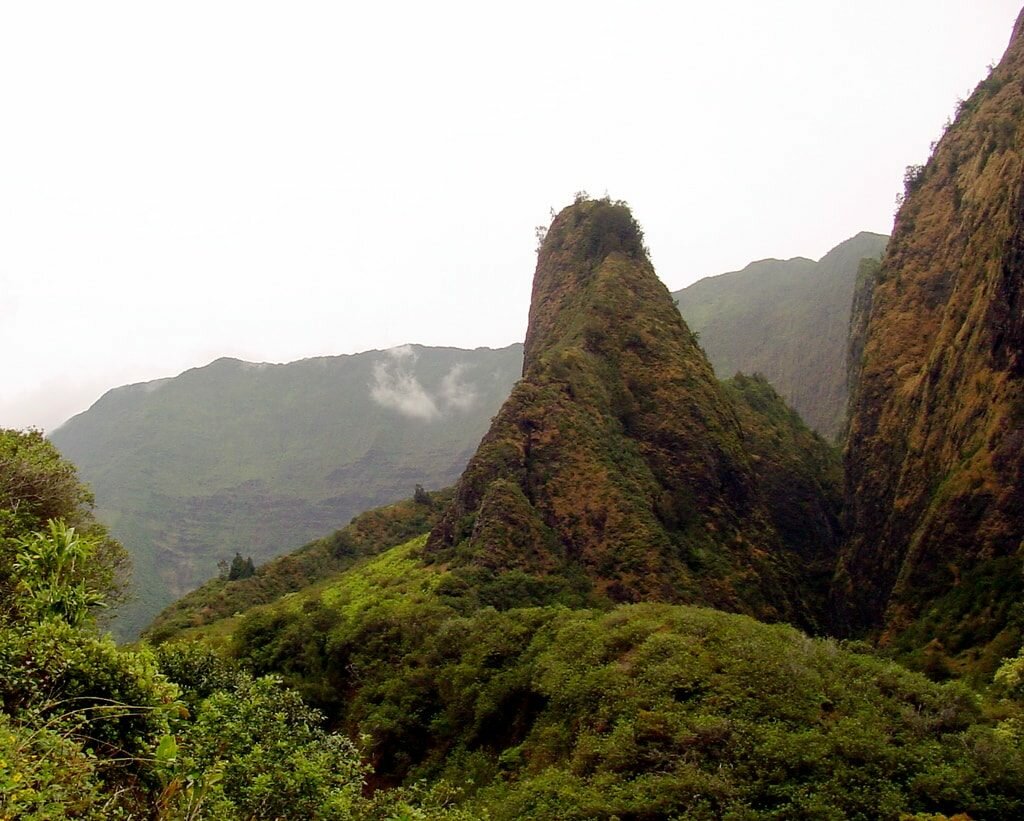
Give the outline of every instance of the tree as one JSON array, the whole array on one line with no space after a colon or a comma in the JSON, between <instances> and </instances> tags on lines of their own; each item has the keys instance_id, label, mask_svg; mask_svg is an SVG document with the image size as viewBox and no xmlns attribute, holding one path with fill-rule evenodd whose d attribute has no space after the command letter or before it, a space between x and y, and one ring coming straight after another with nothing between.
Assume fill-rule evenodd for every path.
<instances>
[{"instance_id":1,"label":"tree","mask_svg":"<svg viewBox=\"0 0 1024 821\"><path fill-rule=\"evenodd\" d=\"M71 529L77 538L90 546L91 557L87 563L77 565L81 580L112 605L124 598L130 567L127 552L93 516L93 494L79 479L76 470L38 430L19 430L0 429L0 601L9 602L15 594L14 588L19 584L14 568L19 551L25 550L23 539L36 539L39 533L52 537L51 523L62 523L63 527Z\"/></svg>"},{"instance_id":2,"label":"tree","mask_svg":"<svg viewBox=\"0 0 1024 821\"><path fill-rule=\"evenodd\" d=\"M79 481L74 466L62 458L56 448L37 430L31 429L23 431L0 429L0 538L23 535L25 533L42 529L50 519L64 519L70 526L79 527L92 522L93 497L88 488Z\"/></svg>"},{"instance_id":3,"label":"tree","mask_svg":"<svg viewBox=\"0 0 1024 821\"><path fill-rule=\"evenodd\" d=\"M231 581L244 579L250 577L254 574L255 570L251 557L244 559L237 551L228 569L227 579Z\"/></svg>"}]
</instances>

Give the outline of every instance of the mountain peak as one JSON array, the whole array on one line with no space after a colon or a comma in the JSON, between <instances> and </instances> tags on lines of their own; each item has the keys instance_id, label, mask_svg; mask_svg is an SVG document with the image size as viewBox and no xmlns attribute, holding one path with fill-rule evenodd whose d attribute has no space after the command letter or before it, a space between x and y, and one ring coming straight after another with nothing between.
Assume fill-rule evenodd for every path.
<instances>
[{"instance_id":1,"label":"mountain peak","mask_svg":"<svg viewBox=\"0 0 1024 821\"><path fill-rule=\"evenodd\" d=\"M769 407L786 430L779 440L814 439L775 397L752 384L734 394L718 383L710 365L648 260L641 231L625 204L585 199L557 215L537 256L523 376L502 408L458 484L455 498L428 540L427 553L454 566L483 602L497 606L594 596L619 601L650 600L699 602L773 618L812 622L796 569L797 559L781 532L796 532L775 522L764 497L765 487L793 485L793 476L765 478L785 461L777 451L754 453L759 431L771 426L746 401L743 390ZM832 504L811 493L809 527L822 556L828 556L834 541Z\"/></svg>"},{"instance_id":2,"label":"mountain peak","mask_svg":"<svg viewBox=\"0 0 1024 821\"><path fill-rule=\"evenodd\" d=\"M556 216L547 232L540 248L534 281L525 350L524 374L529 371L542 350L558 343L572 325L571 313L577 308L580 292L590 284L598 270L609 257L630 261L653 274L643 242L643 233L625 203L602 200L579 200L564 209Z\"/></svg>"}]
</instances>

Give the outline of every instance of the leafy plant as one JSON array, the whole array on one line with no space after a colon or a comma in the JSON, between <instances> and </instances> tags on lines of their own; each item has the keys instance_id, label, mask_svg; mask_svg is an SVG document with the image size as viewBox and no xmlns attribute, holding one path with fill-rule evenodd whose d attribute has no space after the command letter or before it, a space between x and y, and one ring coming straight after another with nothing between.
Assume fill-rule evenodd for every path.
<instances>
[{"instance_id":1,"label":"leafy plant","mask_svg":"<svg viewBox=\"0 0 1024 821\"><path fill-rule=\"evenodd\" d=\"M61 520L49 520L46 531L39 531L20 538L13 568L17 578L21 600L32 618L39 621L51 616L59 617L73 627L79 626L88 618L92 608L105 605L105 597L103 592L92 587L92 581L87 572L89 563L96 554L97 542L96 538L83 537Z\"/></svg>"}]
</instances>

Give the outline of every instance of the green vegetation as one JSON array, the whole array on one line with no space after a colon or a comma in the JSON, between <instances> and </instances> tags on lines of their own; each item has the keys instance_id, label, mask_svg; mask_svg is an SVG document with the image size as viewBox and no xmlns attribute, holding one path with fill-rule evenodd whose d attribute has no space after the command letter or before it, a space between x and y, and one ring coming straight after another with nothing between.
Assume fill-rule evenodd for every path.
<instances>
[{"instance_id":1,"label":"green vegetation","mask_svg":"<svg viewBox=\"0 0 1024 821\"><path fill-rule=\"evenodd\" d=\"M62 565L69 562L72 566L62 577L67 584L86 583L109 601L118 600L128 573L128 559L125 549L109 536L106 530L93 516L93 495L79 480L76 470L38 430L19 431L0 429L0 610L7 611L17 599L16 587L34 582L14 572L20 554L32 555L41 551L50 553L48 561ZM75 544L84 540L94 546L95 559L84 565L80 562L75 566ZM59 538L50 528L61 528L59 537L66 540L60 546L47 540Z\"/></svg>"},{"instance_id":2,"label":"green vegetation","mask_svg":"<svg viewBox=\"0 0 1024 821\"><path fill-rule=\"evenodd\" d=\"M254 677L231 666L203 645L183 644L122 650L97 631L93 612L105 602L111 567L99 553L114 544L90 520L88 492L78 483L73 469L36 432L1 431L0 516L3 526L5 595L0 628L0 819L208 819L215 821L291 818L320 819L465 818L447 807L454 794L440 782L431 789L390 791L368 799L363 795L369 771L356 745L345 736L325 730L320 715L272 676ZM34 530L40 516L48 516L46 529Z\"/></svg>"},{"instance_id":3,"label":"green vegetation","mask_svg":"<svg viewBox=\"0 0 1024 821\"><path fill-rule=\"evenodd\" d=\"M342 727L359 734L380 785L445 781L458 790L469 817L500 819L625 818L895 818L904 813L967 813L974 818L1014 818L1024 809L1024 748L1016 729L1021 714L1012 669L1003 676L1011 686L1000 703L988 705L962 684L938 685L872 653L863 645L808 638L795 629L705 609L650 603L595 610L556 606L494 610L457 595L449 571L422 564L422 540L414 540L315 588L251 612L235 624L231 656L256 674L280 674Z\"/></svg>"},{"instance_id":4,"label":"green vegetation","mask_svg":"<svg viewBox=\"0 0 1024 821\"><path fill-rule=\"evenodd\" d=\"M451 490L429 493L421 489L414 499L371 510L356 517L345 528L257 568L251 577L235 580L226 577L213 579L165 609L145 632L145 638L159 642L177 636L191 628L201 627L248 610L257 605L270 603L287 594L299 591L351 566L359 559L371 556L429 530L451 497Z\"/></svg>"},{"instance_id":5,"label":"green vegetation","mask_svg":"<svg viewBox=\"0 0 1024 821\"><path fill-rule=\"evenodd\" d=\"M80 536L62 520L50 519L47 530L28 534L17 540L18 548L10 574L17 580L15 587L16 599L28 619L44 620L48 617L58 617L73 627L79 626L89 617L90 609L104 604L105 595L93 586L94 582L84 572L97 552L99 546L95 540Z\"/></svg>"},{"instance_id":6,"label":"green vegetation","mask_svg":"<svg viewBox=\"0 0 1024 821\"><path fill-rule=\"evenodd\" d=\"M90 409L52 433L51 440L76 464L100 502L100 517L132 552L134 570L131 602L119 609L112 627L120 638L135 638L166 605L218 574L218 561L230 562L236 551L259 565L338 528L361 512L408 497L417 483L432 489L453 484L522 368L521 344L499 350L408 347L395 351L310 359L284 365L252 364L224 358L171 379L111 390ZM423 389L417 404L406 389L414 384Z\"/></svg>"},{"instance_id":7,"label":"green vegetation","mask_svg":"<svg viewBox=\"0 0 1024 821\"><path fill-rule=\"evenodd\" d=\"M863 258L878 259L884 251L888 237L863 231L834 248L817 262L802 258L756 261L740 271L705 278L673 294L687 325L700 335L700 342L719 376L725 379L738 371L763 374L810 426L832 441L839 438L844 426L848 393L846 366L848 330L859 264Z\"/></svg>"}]
</instances>

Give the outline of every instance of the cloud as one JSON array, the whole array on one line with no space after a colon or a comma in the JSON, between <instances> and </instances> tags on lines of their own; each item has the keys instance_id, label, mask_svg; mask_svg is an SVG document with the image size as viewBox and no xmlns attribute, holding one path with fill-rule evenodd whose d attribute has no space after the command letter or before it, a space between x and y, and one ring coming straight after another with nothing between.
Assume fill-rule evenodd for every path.
<instances>
[{"instance_id":1,"label":"cloud","mask_svg":"<svg viewBox=\"0 0 1024 821\"><path fill-rule=\"evenodd\" d=\"M477 403L478 396L477 391L469 384L463 381L462 376L466 369L466 364L455 364L441 381L440 397L448 407L458 410L467 410Z\"/></svg>"},{"instance_id":2,"label":"cloud","mask_svg":"<svg viewBox=\"0 0 1024 821\"><path fill-rule=\"evenodd\" d=\"M407 344L390 348L384 352L393 359L400 362L406 360L411 360L413 366L418 359L418 356L411 344Z\"/></svg>"},{"instance_id":3,"label":"cloud","mask_svg":"<svg viewBox=\"0 0 1024 821\"><path fill-rule=\"evenodd\" d=\"M412 370L418 358L414 350L409 346L403 346L386 351L387 358L374 365L374 382L371 388L371 396L374 401L383 406L397 411L409 417L428 420L437 419L441 414L434 400L418 381Z\"/></svg>"},{"instance_id":4,"label":"cloud","mask_svg":"<svg viewBox=\"0 0 1024 821\"><path fill-rule=\"evenodd\" d=\"M415 368L420 356L410 344L384 350L384 357L374 365L371 398L382 406L395 410L408 417L425 420L433 420L443 416L443 411L466 411L477 403L479 396L477 390L463 378L468 366L463 363L453 365L442 379L438 390L434 395L420 383L415 374Z\"/></svg>"},{"instance_id":5,"label":"cloud","mask_svg":"<svg viewBox=\"0 0 1024 821\"><path fill-rule=\"evenodd\" d=\"M150 394L154 393L159 390L171 381L171 378L163 378L149 381L141 384L145 393Z\"/></svg>"}]
</instances>

